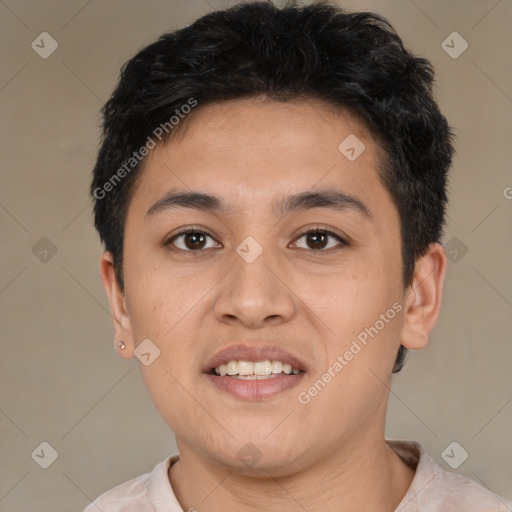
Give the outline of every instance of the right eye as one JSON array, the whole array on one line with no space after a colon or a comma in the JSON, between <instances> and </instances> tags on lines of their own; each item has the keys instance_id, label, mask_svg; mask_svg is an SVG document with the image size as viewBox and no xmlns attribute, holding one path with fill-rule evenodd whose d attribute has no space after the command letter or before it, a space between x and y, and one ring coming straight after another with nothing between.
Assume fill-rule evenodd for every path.
<instances>
[{"instance_id":1,"label":"right eye","mask_svg":"<svg viewBox=\"0 0 512 512\"><path fill-rule=\"evenodd\" d=\"M208 238L216 243L212 237L206 233L198 230L189 228L172 236L165 245L172 245L178 249L187 252L200 252L202 249L215 247L215 245L208 246Z\"/></svg>"}]
</instances>

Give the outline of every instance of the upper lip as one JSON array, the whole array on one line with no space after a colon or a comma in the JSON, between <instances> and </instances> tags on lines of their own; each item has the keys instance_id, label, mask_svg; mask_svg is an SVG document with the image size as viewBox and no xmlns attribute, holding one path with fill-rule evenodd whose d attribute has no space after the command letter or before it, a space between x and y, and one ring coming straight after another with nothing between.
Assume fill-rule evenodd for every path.
<instances>
[{"instance_id":1,"label":"upper lip","mask_svg":"<svg viewBox=\"0 0 512 512\"><path fill-rule=\"evenodd\" d=\"M292 368L304 371L306 370L305 364L299 359L293 355L279 347L270 345L249 346L249 345L240 344L227 347L219 351L208 361L203 369L203 373L208 373L213 369L232 360L258 361L271 360L280 361L285 364L290 364Z\"/></svg>"}]
</instances>

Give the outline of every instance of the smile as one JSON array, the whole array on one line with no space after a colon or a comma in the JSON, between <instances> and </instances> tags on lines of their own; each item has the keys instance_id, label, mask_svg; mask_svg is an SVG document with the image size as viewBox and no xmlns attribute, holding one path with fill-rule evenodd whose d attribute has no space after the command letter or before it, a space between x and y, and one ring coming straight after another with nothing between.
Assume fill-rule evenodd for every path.
<instances>
[{"instance_id":1,"label":"smile","mask_svg":"<svg viewBox=\"0 0 512 512\"><path fill-rule=\"evenodd\" d=\"M278 360L264 360L255 362L244 360L231 360L227 362L211 369L211 374L215 374L222 377L226 376L243 380L263 380L277 377L282 374L289 375L297 375L302 371L291 366L291 365Z\"/></svg>"}]
</instances>

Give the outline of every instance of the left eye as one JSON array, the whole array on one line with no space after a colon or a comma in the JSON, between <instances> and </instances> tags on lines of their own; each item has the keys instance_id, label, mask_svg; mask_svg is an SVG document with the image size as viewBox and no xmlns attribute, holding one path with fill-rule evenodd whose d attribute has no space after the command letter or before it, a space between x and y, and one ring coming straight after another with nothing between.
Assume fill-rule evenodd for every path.
<instances>
[{"instance_id":1,"label":"left eye","mask_svg":"<svg viewBox=\"0 0 512 512\"><path fill-rule=\"evenodd\" d=\"M329 238L337 240L342 246L347 245L345 241L339 236L331 231L321 230L314 230L302 234L292 245L297 245L299 240L305 238L309 247L299 247L301 248L317 250L329 249L337 245L334 243L329 244Z\"/></svg>"}]
</instances>

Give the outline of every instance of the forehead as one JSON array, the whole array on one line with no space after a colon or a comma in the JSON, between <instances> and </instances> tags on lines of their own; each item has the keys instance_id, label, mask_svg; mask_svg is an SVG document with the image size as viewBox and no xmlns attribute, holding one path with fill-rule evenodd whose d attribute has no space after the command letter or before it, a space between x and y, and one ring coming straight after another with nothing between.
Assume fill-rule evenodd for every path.
<instances>
[{"instance_id":1,"label":"forehead","mask_svg":"<svg viewBox=\"0 0 512 512\"><path fill-rule=\"evenodd\" d=\"M366 198L366 203L374 204L386 199L387 193L379 177L380 149L368 130L350 113L319 100L298 100L279 102L260 97L215 103L197 107L185 120L179 131L167 142L158 146L148 155L132 200L136 203L146 205L159 199L170 190L195 191L206 191L223 198L227 204L257 210L284 195L319 189L341 189L344 193Z\"/></svg>"}]
</instances>

